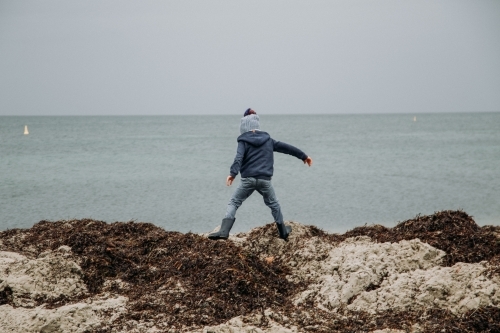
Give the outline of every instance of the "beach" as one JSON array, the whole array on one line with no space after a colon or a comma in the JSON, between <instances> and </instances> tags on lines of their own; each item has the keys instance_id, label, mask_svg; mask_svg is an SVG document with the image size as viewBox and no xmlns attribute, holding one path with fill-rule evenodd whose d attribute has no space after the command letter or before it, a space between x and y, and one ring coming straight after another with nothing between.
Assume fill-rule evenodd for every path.
<instances>
[{"instance_id":1,"label":"beach","mask_svg":"<svg viewBox=\"0 0 500 333\"><path fill-rule=\"evenodd\" d=\"M226 241L211 241L203 234L170 232L149 223L131 222L108 223L89 219L39 222L29 229L13 229L0 232L0 325L4 332L311 332L499 332L500 325L500 226L478 226L468 214L462 211L441 211L405 220L391 229L377 224L358 227L343 234L328 233L314 226L287 221L293 230L288 242L279 239L274 224L269 224L233 235Z\"/></svg>"}]
</instances>

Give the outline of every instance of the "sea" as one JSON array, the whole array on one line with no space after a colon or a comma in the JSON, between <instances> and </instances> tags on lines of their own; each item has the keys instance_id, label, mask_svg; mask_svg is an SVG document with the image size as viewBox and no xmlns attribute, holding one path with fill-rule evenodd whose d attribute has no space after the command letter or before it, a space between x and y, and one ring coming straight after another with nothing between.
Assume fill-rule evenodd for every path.
<instances>
[{"instance_id":1,"label":"sea","mask_svg":"<svg viewBox=\"0 0 500 333\"><path fill-rule=\"evenodd\" d=\"M240 115L215 116L0 116L0 230L30 227L42 220L51 221L90 218L108 222L123 221L149 222L170 231L201 233L209 232L221 222L229 199L239 182L239 176L231 187L226 186L225 181L236 152ZM500 112L484 113L315 115L260 115L261 128L275 139L298 147L314 159L311 168L293 156L275 153L273 182L285 219L319 227L329 232L341 233L358 226L377 224L392 227L401 221L443 210L465 210L480 225L500 225ZM232 232L243 232L273 221L271 213L258 193L254 193L238 211ZM26 125L30 134L23 134Z\"/></svg>"}]
</instances>

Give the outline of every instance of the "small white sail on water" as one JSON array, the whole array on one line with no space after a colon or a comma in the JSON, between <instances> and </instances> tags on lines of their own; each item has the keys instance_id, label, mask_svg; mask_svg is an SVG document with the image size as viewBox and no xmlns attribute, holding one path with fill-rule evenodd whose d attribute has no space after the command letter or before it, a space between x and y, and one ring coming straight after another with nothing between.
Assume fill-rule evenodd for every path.
<instances>
[{"instance_id":1,"label":"small white sail on water","mask_svg":"<svg viewBox=\"0 0 500 333\"><path fill-rule=\"evenodd\" d=\"M29 134L28 127L26 124L24 130L24 135L28 135Z\"/></svg>"},{"instance_id":2,"label":"small white sail on water","mask_svg":"<svg viewBox=\"0 0 500 333\"><path fill-rule=\"evenodd\" d=\"M415 116L414 115L413 121L416 122L417 121L417 117Z\"/></svg>"}]
</instances>

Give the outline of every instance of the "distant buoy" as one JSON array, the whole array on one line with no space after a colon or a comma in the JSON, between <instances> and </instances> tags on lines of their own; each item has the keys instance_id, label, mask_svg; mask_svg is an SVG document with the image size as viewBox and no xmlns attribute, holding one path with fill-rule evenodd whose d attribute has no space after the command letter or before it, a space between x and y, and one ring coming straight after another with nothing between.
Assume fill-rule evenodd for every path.
<instances>
[{"instance_id":1,"label":"distant buoy","mask_svg":"<svg viewBox=\"0 0 500 333\"><path fill-rule=\"evenodd\" d=\"M417 117L415 116L414 115L413 121L416 122L417 121Z\"/></svg>"},{"instance_id":2,"label":"distant buoy","mask_svg":"<svg viewBox=\"0 0 500 333\"><path fill-rule=\"evenodd\" d=\"M28 135L29 134L28 127L26 124L24 130L24 135Z\"/></svg>"}]
</instances>

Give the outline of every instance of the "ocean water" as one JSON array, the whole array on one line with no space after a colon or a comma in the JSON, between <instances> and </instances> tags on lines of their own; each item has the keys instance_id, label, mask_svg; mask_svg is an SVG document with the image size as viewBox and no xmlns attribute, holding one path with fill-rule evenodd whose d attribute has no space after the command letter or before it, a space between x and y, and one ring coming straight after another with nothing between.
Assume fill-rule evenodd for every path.
<instances>
[{"instance_id":1,"label":"ocean water","mask_svg":"<svg viewBox=\"0 0 500 333\"><path fill-rule=\"evenodd\" d=\"M82 218L92 218L107 221L136 221L151 222L168 230L187 232L208 232L221 222L228 201L239 180L230 187L224 186L236 149L240 115L231 116L29 117L0 117L0 230L31 227L37 221ZM295 157L276 153L273 182L286 220L316 225L330 232L342 232L364 224L379 223L390 227L403 220L445 209L463 209L482 225L489 224L500 225L500 113L459 113L455 114L418 114L415 122L410 114L364 115L261 115L261 128L269 132L273 138L299 147L315 160L310 169ZM238 211L233 232L245 231L274 220L258 193L254 193ZM29 135L23 135L24 125L29 127Z\"/></svg>"}]
</instances>

